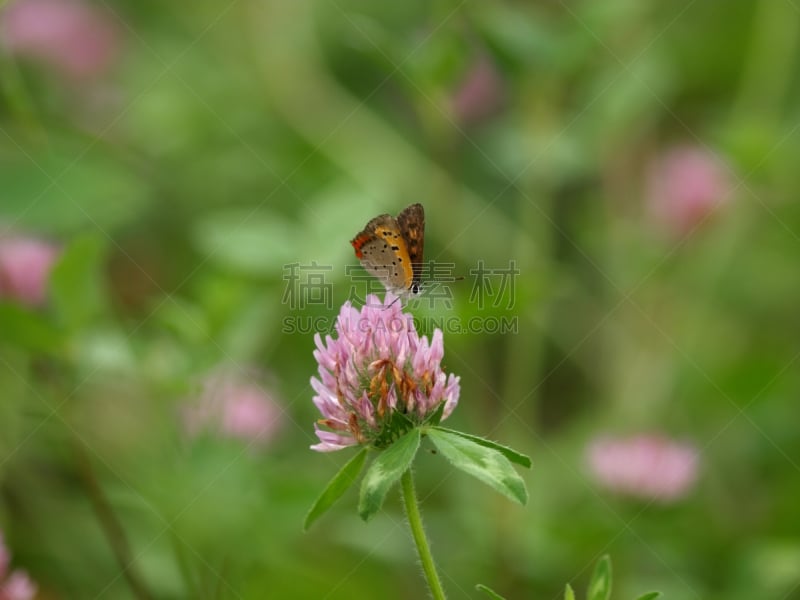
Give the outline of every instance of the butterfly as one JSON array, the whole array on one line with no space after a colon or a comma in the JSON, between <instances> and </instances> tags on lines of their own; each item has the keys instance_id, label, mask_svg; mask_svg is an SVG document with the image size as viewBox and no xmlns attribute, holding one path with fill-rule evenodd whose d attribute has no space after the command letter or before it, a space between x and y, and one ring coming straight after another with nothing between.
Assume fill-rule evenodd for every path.
<instances>
[{"instance_id":1,"label":"butterfly","mask_svg":"<svg viewBox=\"0 0 800 600\"><path fill-rule=\"evenodd\" d=\"M419 294L423 259L425 217L423 206L417 203L409 206L399 213L396 218L388 214L382 214L370 220L362 231L351 240L356 256L367 271L377 277L388 291L398 296L407 296L411 294Z\"/></svg>"}]
</instances>

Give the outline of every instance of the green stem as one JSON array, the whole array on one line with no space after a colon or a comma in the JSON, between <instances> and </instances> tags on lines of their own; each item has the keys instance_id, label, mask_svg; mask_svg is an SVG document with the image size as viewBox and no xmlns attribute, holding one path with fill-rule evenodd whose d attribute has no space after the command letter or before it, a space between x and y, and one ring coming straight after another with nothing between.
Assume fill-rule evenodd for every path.
<instances>
[{"instance_id":1,"label":"green stem","mask_svg":"<svg viewBox=\"0 0 800 600\"><path fill-rule=\"evenodd\" d=\"M140 600L150 600L154 597L149 591L134 566L134 556L122 525L115 514L99 483L87 451L83 443L76 438L73 443L80 475L93 508L114 555L118 563L122 574L127 581L134 596Z\"/></svg>"},{"instance_id":2,"label":"green stem","mask_svg":"<svg viewBox=\"0 0 800 600\"><path fill-rule=\"evenodd\" d=\"M48 143L48 135L37 114L37 107L26 84L16 60L6 52L0 49L0 94L6 102L13 121L28 129L33 135L37 142ZM0 0L0 8L5 2Z\"/></svg>"},{"instance_id":3,"label":"green stem","mask_svg":"<svg viewBox=\"0 0 800 600\"><path fill-rule=\"evenodd\" d=\"M445 596L425 534L410 468L402 475L401 482L406 513L419 556L432 596L436 600L445 600Z\"/></svg>"}]
</instances>

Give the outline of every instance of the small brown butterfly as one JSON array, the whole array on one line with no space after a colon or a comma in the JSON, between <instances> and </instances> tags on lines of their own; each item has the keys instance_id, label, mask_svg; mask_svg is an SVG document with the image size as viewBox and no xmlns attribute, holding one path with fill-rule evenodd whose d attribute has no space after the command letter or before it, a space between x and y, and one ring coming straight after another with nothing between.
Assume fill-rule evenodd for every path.
<instances>
[{"instance_id":1,"label":"small brown butterfly","mask_svg":"<svg viewBox=\"0 0 800 600\"><path fill-rule=\"evenodd\" d=\"M416 203L407 207L395 218L388 214L382 214L369 221L365 227L351 242L357 257L366 270L378 278L389 292L402 296L419 293L423 258L425 219L423 205Z\"/></svg>"}]
</instances>

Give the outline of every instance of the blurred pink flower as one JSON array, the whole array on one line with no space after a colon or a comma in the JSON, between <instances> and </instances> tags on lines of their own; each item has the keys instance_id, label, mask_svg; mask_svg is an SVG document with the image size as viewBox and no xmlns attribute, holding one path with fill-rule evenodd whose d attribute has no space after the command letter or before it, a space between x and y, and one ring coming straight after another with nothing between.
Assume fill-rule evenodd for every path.
<instances>
[{"instance_id":1,"label":"blurred pink flower","mask_svg":"<svg viewBox=\"0 0 800 600\"><path fill-rule=\"evenodd\" d=\"M104 74L115 61L119 53L119 32L108 15L79 0L12 0L0 13L0 40L7 50L13 54L38 60L70 78L80 80Z\"/></svg>"},{"instance_id":2,"label":"blurred pink flower","mask_svg":"<svg viewBox=\"0 0 800 600\"><path fill-rule=\"evenodd\" d=\"M732 190L731 179L720 158L702 148L690 146L678 146L668 151L653 162L649 170L647 182L647 198L649 211L659 224L669 231L679 235L688 233L721 206L729 201Z\"/></svg>"},{"instance_id":3,"label":"blurred pink flower","mask_svg":"<svg viewBox=\"0 0 800 600\"><path fill-rule=\"evenodd\" d=\"M195 436L204 431L210 431L222 436L262 444L266 443L272 439L282 424L282 411L273 394L257 381L258 378L246 373L235 373L226 371L216 373L208 377L203 386L203 390L198 400L184 407L182 416L185 428L190 435Z\"/></svg>"},{"instance_id":4,"label":"blurred pink flower","mask_svg":"<svg viewBox=\"0 0 800 600\"><path fill-rule=\"evenodd\" d=\"M319 378L311 377L311 385L316 393L312 400L324 417L314 426L320 442L310 447L316 451L327 452L358 444L368 444L378 447L386 447L398 432L422 423L442 406L442 418L448 417L457 405L460 390L458 377L444 373L440 365L444 352L442 331L436 328L429 344L427 337L419 337L410 314L403 314L401 304L388 292L383 303L374 295L368 295L366 304L360 311L352 307L349 301L342 306L335 326L337 339L327 336L324 345L320 334L316 334L314 356L318 363ZM321 429L321 424L331 431Z\"/></svg>"},{"instance_id":5,"label":"blurred pink flower","mask_svg":"<svg viewBox=\"0 0 800 600\"><path fill-rule=\"evenodd\" d=\"M32 600L36 594L37 587L25 572L20 570L8 571L10 560L10 554L4 543L2 533L0 533L0 600Z\"/></svg>"},{"instance_id":6,"label":"blurred pink flower","mask_svg":"<svg viewBox=\"0 0 800 600\"><path fill-rule=\"evenodd\" d=\"M494 114L501 106L505 97L505 91L504 82L492 61L486 55L481 55L469 69L461 82L454 92L451 99L452 111L458 121L468 123L482 120Z\"/></svg>"},{"instance_id":7,"label":"blurred pink flower","mask_svg":"<svg viewBox=\"0 0 800 600\"><path fill-rule=\"evenodd\" d=\"M52 244L35 238L16 236L0 237L0 299L5 298L13 299L29 306L40 306L45 302L47 289L51 270L61 251Z\"/></svg>"},{"instance_id":8,"label":"blurred pink flower","mask_svg":"<svg viewBox=\"0 0 800 600\"><path fill-rule=\"evenodd\" d=\"M603 486L615 492L640 498L667 502L674 501L684 496L696 480L698 467L697 452L693 446L672 441L660 436L652 435L641 435L636 437L617 439L604 438L595 441L588 447L588 463L594 479Z\"/></svg>"}]
</instances>

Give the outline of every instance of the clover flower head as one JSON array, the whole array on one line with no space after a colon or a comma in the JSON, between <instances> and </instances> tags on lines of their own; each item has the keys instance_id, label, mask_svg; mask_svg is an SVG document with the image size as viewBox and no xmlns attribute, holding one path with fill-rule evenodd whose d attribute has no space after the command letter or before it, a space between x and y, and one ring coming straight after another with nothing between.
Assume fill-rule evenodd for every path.
<instances>
[{"instance_id":1,"label":"clover flower head","mask_svg":"<svg viewBox=\"0 0 800 600\"><path fill-rule=\"evenodd\" d=\"M244 368L240 369L221 368L207 376L203 382L201 395L182 408L182 417L184 428L192 438L204 432L210 432L222 438L238 439L259 446L264 445L275 437L282 425L283 417L278 398L269 386L265 385L258 371Z\"/></svg>"},{"instance_id":2,"label":"clover flower head","mask_svg":"<svg viewBox=\"0 0 800 600\"><path fill-rule=\"evenodd\" d=\"M0 299L9 299L31 307L43 305L47 298L47 287L51 271L60 255L60 249L51 243L32 237L11 235L0 237Z\"/></svg>"},{"instance_id":3,"label":"clover flower head","mask_svg":"<svg viewBox=\"0 0 800 600\"><path fill-rule=\"evenodd\" d=\"M465 124L479 123L499 112L504 103L506 95L506 84L494 62L486 55L479 55L467 71L463 79L454 91L451 98L452 112L458 121Z\"/></svg>"},{"instance_id":4,"label":"clover flower head","mask_svg":"<svg viewBox=\"0 0 800 600\"><path fill-rule=\"evenodd\" d=\"M429 343L427 337L418 335L411 315L404 313L396 297L388 292L383 303L374 295L367 296L366 303L359 311L348 301L341 308L335 327L335 337L316 334L314 355L319 365L319 377L311 377L311 385L315 393L313 401L324 417L314 426L320 442L310 448L322 452L335 451L352 445L369 445L380 448L388 446L398 435L411 428L429 421L447 418L457 405L460 390L459 377L445 374L441 367L444 351L442 331L436 328Z\"/></svg>"},{"instance_id":5,"label":"clover flower head","mask_svg":"<svg viewBox=\"0 0 800 600\"><path fill-rule=\"evenodd\" d=\"M119 53L120 35L109 14L82 0L17 0L5 6L0 14L0 44L11 54L33 59L73 80L81 81L104 74L115 63Z\"/></svg>"},{"instance_id":6,"label":"clover flower head","mask_svg":"<svg viewBox=\"0 0 800 600\"><path fill-rule=\"evenodd\" d=\"M665 152L656 158L650 166L648 174L646 195L649 211L657 224L666 231L681 236L689 233L731 201L733 187L730 174L725 168L721 158L706 149L693 146L677 146Z\"/></svg>"},{"instance_id":7,"label":"clover flower head","mask_svg":"<svg viewBox=\"0 0 800 600\"><path fill-rule=\"evenodd\" d=\"M624 495L667 503L677 500L687 494L697 478L698 464L696 448L688 444L671 440L659 435L640 435L629 438L599 438L588 447L588 465L595 480L605 488Z\"/></svg>"},{"instance_id":8,"label":"clover flower head","mask_svg":"<svg viewBox=\"0 0 800 600\"><path fill-rule=\"evenodd\" d=\"M4 543L2 533L0 533L0 599L5 600L31 600L35 597L37 589L36 585L30 578L25 571L19 570L14 570L9 572L10 553Z\"/></svg>"}]
</instances>

